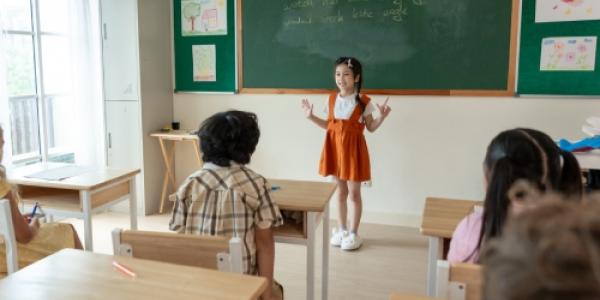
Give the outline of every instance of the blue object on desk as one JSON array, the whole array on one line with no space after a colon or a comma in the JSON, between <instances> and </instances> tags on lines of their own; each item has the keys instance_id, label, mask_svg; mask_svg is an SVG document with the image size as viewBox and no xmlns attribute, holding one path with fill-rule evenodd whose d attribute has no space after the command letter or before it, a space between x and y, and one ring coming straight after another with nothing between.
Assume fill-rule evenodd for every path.
<instances>
[{"instance_id":1,"label":"blue object on desk","mask_svg":"<svg viewBox=\"0 0 600 300\"><path fill-rule=\"evenodd\" d=\"M31 222L35 216L35 214L39 204L40 203L36 202L32 210L31 216L29 220L29 223L31 223Z\"/></svg>"},{"instance_id":2,"label":"blue object on desk","mask_svg":"<svg viewBox=\"0 0 600 300\"><path fill-rule=\"evenodd\" d=\"M561 139L559 142L559 147L564 150L567 151L573 151L578 149L587 148L591 148L595 149L600 148L600 136L594 136L575 142L571 143L565 139Z\"/></svg>"},{"instance_id":3,"label":"blue object on desk","mask_svg":"<svg viewBox=\"0 0 600 300\"><path fill-rule=\"evenodd\" d=\"M271 191L275 191L281 189L281 187L277 186L272 186L271 189Z\"/></svg>"}]
</instances>

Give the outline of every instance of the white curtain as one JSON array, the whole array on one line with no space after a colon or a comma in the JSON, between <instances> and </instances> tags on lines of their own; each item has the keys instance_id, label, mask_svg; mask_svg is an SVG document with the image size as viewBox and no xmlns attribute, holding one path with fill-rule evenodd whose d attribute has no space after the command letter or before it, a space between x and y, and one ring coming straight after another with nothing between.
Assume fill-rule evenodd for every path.
<instances>
[{"instance_id":1,"label":"white curtain","mask_svg":"<svg viewBox=\"0 0 600 300\"><path fill-rule=\"evenodd\" d=\"M68 117L73 117L73 122L71 127L73 140L72 144L77 164L90 165L105 165L104 124L103 104L102 99L101 52L99 21L99 5L97 0L70 0L70 26L72 65L72 101L74 114Z\"/></svg>"},{"instance_id":2,"label":"white curtain","mask_svg":"<svg viewBox=\"0 0 600 300\"><path fill-rule=\"evenodd\" d=\"M9 105L8 100L7 79L6 56L4 55L6 46L5 21L4 10L0 10L0 126L3 127L5 143L3 159L3 164L12 161L12 149L11 137L9 133L11 132L10 126ZM0 0L0 7L3 3Z\"/></svg>"}]
</instances>

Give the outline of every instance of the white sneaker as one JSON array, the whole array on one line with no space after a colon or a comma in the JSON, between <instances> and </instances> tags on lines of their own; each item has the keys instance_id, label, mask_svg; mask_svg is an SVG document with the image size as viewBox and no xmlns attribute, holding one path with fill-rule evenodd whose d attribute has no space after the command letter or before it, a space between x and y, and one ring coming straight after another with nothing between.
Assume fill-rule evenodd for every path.
<instances>
[{"instance_id":1,"label":"white sneaker","mask_svg":"<svg viewBox=\"0 0 600 300\"><path fill-rule=\"evenodd\" d=\"M333 229L333 234L330 240L330 244L333 246L339 247L342 245L342 241L348 236L348 231L339 229Z\"/></svg>"},{"instance_id":2,"label":"white sneaker","mask_svg":"<svg viewBox=\"0 0 600 300\"><path fill-rule=\"evenodd\" d=\"M342 250L354 250L360 248L362 244L362 238L356 234L354 233L350 233L342 240L341 247Z\"/></svg>"}]
</instances>

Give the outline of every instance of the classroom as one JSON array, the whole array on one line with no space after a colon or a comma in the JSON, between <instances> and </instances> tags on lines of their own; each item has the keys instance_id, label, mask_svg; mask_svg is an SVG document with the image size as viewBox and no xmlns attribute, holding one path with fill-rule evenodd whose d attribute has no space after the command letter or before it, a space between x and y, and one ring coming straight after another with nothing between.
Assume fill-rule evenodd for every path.
<instances>
[{"instance_id":1,"label":"classroom","mask_svg":"<svg viewBox=\"0 0 600 300\"><path fill-rule=\"evenodd\" d=\"M284 214L284 226L274 229L274 279L282 285L285 299L484 299L481 274L475 298L472 285L452 282L445 288L441 282L446 257L452 234L460 221L487 201L490 168L487 163L492 140L504 131L527 127L548 134L557 150L559 140L590 142L593 149L600 133L600 71L594 67L600 58L596 40L600 29L600 5L597 0L426 1L413 0L0 0L0 126L3 136L0 177L14 196L23 215L42 207L45 223L69 224L83 250L62 250L0 279L0 299L29 299L24 290L29 287L28 276L40 272L38 280L66 280L55 287L37 284L37 299L106 298L135 299L145 297L172 299L178 290L182 299L259 299L269 282L262 277L234 274L238 270L237 244L226 238L218 241L230 254L210 262L212 267L163 258L166 254L191 255L187 262L202 256L175 246L161 250L167 244L198 245L204 241L179 240L174 233L181 186L190 183L187 178L208 164L200 126L217 114L231 110L254 113L261 133L247 167L269 180L270 194ZM361 245L351 252L328 244L339 230L340 194L335 176L322 176L322 155L331 101L345 85L336 76L339 66L354 71L361 65L361 93L370 96L373 115L364 130L371 170L368 180L355 180L362 198L360 226ZM599 188L600 151L587 149L573 155L587 180L586 191ZM98 270L98 283L71 295L67 286L80 283L74 279L84 266ZM42 274L46 264L77 260L82 266L63 269L74 277ZM10 224L12 200L0 200L0 232L10 237ZM136 253L135 230L156 232ZM101 294L102 279L114 294ZM11 264L10 245L6 242L7 264ZM153 262L137 258L145 250ZM565 167L569 158L559 157L559 166ZM288 217L293 213L301 213L297 223ZM12 230L20 244L19 224ZM196 274L200 285L183 274ZM243 288L236 292L224 281ZM351 202L347 207L350 214L356 208ZM145 291L139 283L154 287Z\"/></svg>"}]
</instances>

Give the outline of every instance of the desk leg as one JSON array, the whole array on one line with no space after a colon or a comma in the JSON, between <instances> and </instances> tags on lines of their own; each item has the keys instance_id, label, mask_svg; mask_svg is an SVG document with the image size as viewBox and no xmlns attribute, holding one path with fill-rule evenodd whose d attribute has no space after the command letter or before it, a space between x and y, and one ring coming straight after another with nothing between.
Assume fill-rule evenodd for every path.
<instances>
[{"instance_id":1,"label":"desk leg","mask_svg":"<svg viewBox=\"0 0 600 300\"><path fill-rule=\"evenodd\" d=\"M328 281L329 259L329 251L330 247L329 244L330 220L329 203L326 204L323 213L322 220L323 232L322 268L322 300L328 299Z\"/></svg>"},{"instance_id":2,"label":"desk leg","mask_svg":"<svg viewBox=\"0 0 600 300\"><path fill-rule=\"evenodd\" d=\"M428 261L427 294L428 297L435 297L436 283L436 278L437 260L443 258L443 239L439 237L433 237L429 237Z\"/></svg>"},{"instance_id":3,"label":"desk leg","mask_svg":"<svg viewBox=\"0 0 600 300\"><path fill-rule=\"evenodd\" d=\"M136 178L134 175L129 181L129 199L130 203L129 204L131 229L133 230L137 230L137 197Z\"/></svg>"},{"instance_id":4,"label":"desk leg","mask_svg":"<svg viewBox=\"0 0 600 300\"><path fill-rule=\"evenodd\" d=\"M84 231L84 246L85 250L89 251L93 251L92 223L91 220L92 216L91 209L91 193L86 190L80 190L80 200L82 204L83 211Z\"/></svg>"},{"instance_id":5,"label":"desk leg","mask_svg":"<svg viewBox=\"0 0 600 300\"><path fill-rule=\"evenodd\" d=\"M195 150L197 160L199 164L199 167L202 167L203 163L201 154L200 153L200 148L199 141L196 139L194 139L193 142Z\"/></svg>"},{"instance_id":6,"label":"desk leg","mask_svg":"<svg viewBox=\"0 0 600 300\"><path fill-rule=\"evenodd\" d=\"M175 190L176 188L175 181L171 166L171 161L174 161L175 146L175 142L173 142L169 152L164 142L166 141L159 137L159 142L164 163L165 167L165 177L163 181L163 187L161 195L161 200L159 209L159 213L163 213L164 208L165 200L168 196L167 197L168 190L168 186L169 180ZM169 159L171 156L172 160Z\"/></svg>"},{"instance_id":7,"label":"desk leg","mask_svg":"<svg viewBox=\"0 0 600 300\"><path fill-rule=\"evenodd\" d=\"M315 254L315 230L316 224L315 226L316 219L315 212L308 212L307 219L307 268L306 274L307 278L307 292L306 299L310 300L314 300L314 276Z\"/></svg>"}]
</instances>

